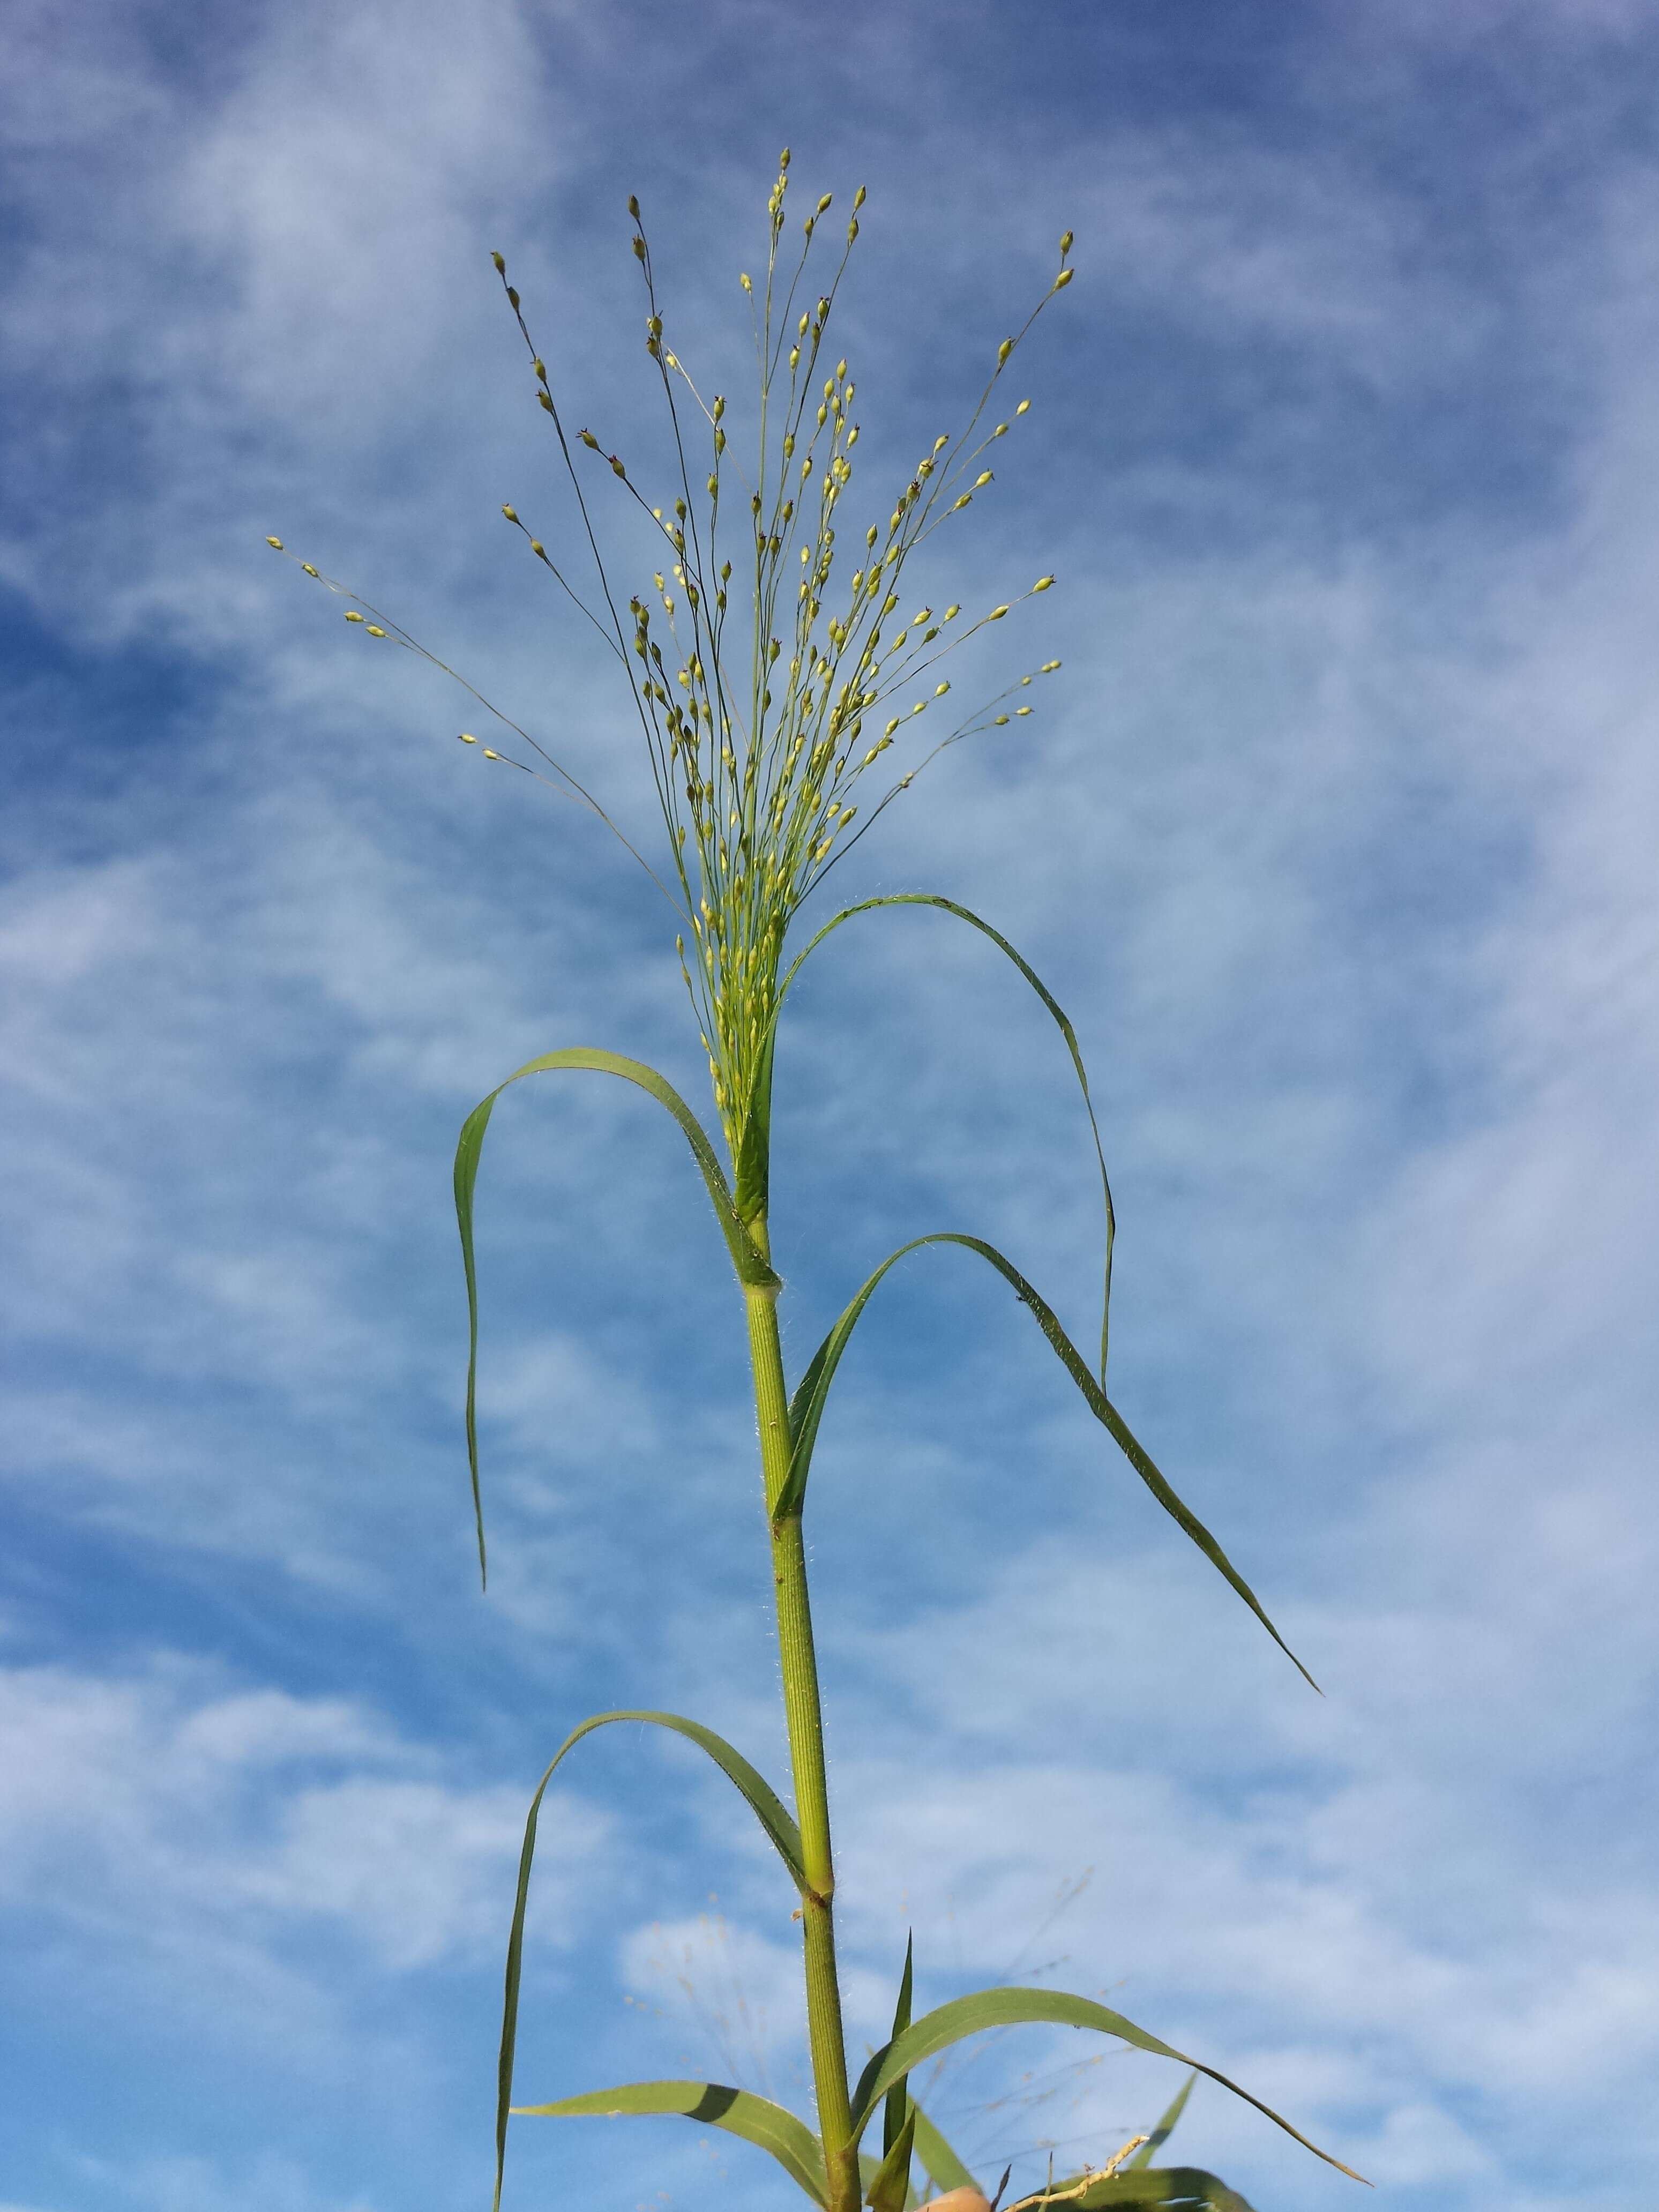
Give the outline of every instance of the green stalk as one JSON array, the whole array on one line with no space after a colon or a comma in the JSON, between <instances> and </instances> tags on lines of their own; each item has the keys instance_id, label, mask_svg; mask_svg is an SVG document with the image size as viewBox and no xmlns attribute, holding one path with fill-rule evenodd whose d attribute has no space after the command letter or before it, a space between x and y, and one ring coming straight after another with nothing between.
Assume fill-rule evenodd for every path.
<instances>
[{"instance_id":1,"label":"green stalk","mask_svg":"<svg viewBox=\"0 0 1659 2212\"><path fill-rule=\"evenodd\" d=\"M772 1508L785 1486L790 1453L787 1406L774 1291L749 1286L745 1295L765 1498L769 1514L781 1679L796 1805L807 1883L801 1910L809 2036L819 2127L826 2161L828 2212L857 2212L861 2191L852 2121L833 1923L834 1873L824 1759L823 1723L800 1516L772 1518ZM769 1250L764 1216L749 1224L763 1252Z\"/></svg>"}]
</instances>

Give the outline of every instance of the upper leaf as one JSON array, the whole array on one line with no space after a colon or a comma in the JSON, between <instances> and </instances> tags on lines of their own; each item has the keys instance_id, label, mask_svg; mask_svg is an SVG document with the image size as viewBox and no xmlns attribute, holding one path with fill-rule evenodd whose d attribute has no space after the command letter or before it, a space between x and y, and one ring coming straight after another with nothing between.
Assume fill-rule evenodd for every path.
<instances>
[{"instance_id":1,"label":"upper leaf","mask_svg":"<svg viewBox=\"0 0 1659 2212\"><path fill-rule=\"evenodd\" d=\"M635 1084L664 1106L684 1132L701 1171L739 1279L745 1284L775 1288L779 1281L739 1218L716 1152L696 1116L665 1078L644 1063L598 1048L574 1048L542 1055L518 1069L476 1107L463 1124L453 1170L454 1195L468 1297L469 1341L465 1423L481 1573L488 1575L478 1468L476 1413L477 1302L474 1248L473 1206L477 1174L484 1139L495 1102L506 1088L526 1076L541 1072L579 1071L604 1073Z\"/></svg>"},{"instance_id":2,"label":"upper leaf","mask_svg":"<svg viewBox=\"0 0 1659 2212\"><path fill-rule=\"evenodd\" d=\"M1082 1094L1099 1169L1104 1212L1104 1273L1098 1380L1104 1386L1107 1367L1113 1258L1115 1230L1115 1210L1101 1137L1089 1085L1086 1069L1072 1023L1036 971L1000 931L967 908L939 894L908 893L878 896L859 902L838 913L822 927L792 963L779 988L767 1040L768 1089L769 1093L770 1054L784 1000L797 974L813 951L845 922L862 914L889 907L908 906L936 908L963 921L987 938L1011 961L1036 994L1062 1034Z\"/></svg>"},{"instance_id":3,"label":"upper leaf","mask_svg":"<svg viewBox=\"0 0 1659 2212\"><path fill-rule=\"evenodd\" d=\"M801 1512L817 1435L835 1374L851 1334L876 1288L890 1269L909 1253L933 1244L956 1245L972 1251L988 1261L1013 1287L1098 1420L1105 1426L1153 1496L1234 1589L1312 1687L1319 1686L1279 1634L1254 1593L1208 1530L1173 1490L1103 1392L1047 1303L1000 1251L982 1239L957 1232L937 1232L909 1241L894 1253L869 1277L839 1317L806 1368L789 1407L792 1447L788 1471L772 1512L776 1520Z\"/></svg>"}]
</instances>

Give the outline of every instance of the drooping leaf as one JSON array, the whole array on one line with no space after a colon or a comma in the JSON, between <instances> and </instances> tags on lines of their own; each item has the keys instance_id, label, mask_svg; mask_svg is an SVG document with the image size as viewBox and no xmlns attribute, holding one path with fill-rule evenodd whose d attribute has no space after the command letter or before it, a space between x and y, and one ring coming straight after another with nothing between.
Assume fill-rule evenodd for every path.
<instances>
[{"instance_id":1,"label":"drooping leaf","mask_svg":"<svg viewBox=\"0 0 1659 2212\"><path fill-rule=\"evenodd\" d=\"M841 911L822 927L791 964L780 988L768 1039L768 1071L771 1044L787 994L806 958L831 933L855 916L883 908L900 906L927 907L944 911L969 925L996 945L1016 967L1042 1001L1062 1035L1080 1086L1099 1167L1104 1209L1104 1275L1098 1380L1103 1389L1106 1378L1115 1230L1115 1211L1101 1138L1085 1065L1072 1023L1033 969L1002 933L971 910L940 895L912 893L877 896Z\"/></svg>"},{"instance_id":2,"label":"drooping leaf","mask_svg":"<svg viewBox=\"0 0 1659 2212\"><path fill-rule=\"evenodd\" d=\"M934 2187L941 2192L964 2187L976 2189L981 2185L924 2111L912 2102L911 2109L915 2119L915 2150Z\"/></svg>"},{"instance_id":3,"label":"drooping leaf","mask_svg":"<svg viewBox=\"0 0 1659 2212\"><path fill-rule=\"evenodd\" d=\"M1088 2186L1080 2196L1068 2199L1063 2212L1253 2212L1247 2201L1218 2178L1200 2169L1183 2167L1152 2167L1137 2170L1132 2166ZM1054 2186L1057 2197L1085 2179L1080 2174Z\"/></svg>"},{"instance_id":4,"label":"drooping leaf","mask_svg":"<svg viewBox=\"0 0 1659 2212\"><path fill-rule=\"evenodd\" d=\"M892 2144L889 2147L867 2189L866 2202L872 2212L903 2212L909 2193L909 2178L915 2133L915 2115L913 2108L907 2114Z\"/></svg>"},{"instance_id":5,"label":"drooping leaf","mask_svg":"<svg viewBox=\"0 0 1659 2212\"><path fill-rule=\"evenodd\" d=\"M1195 2069L1243 2100L1326 2162L1357 2179L1364 2179L1331 2155L1321 2150L1279 2114L1217 2070L1173 2049L1115 2011L1084 1997L1054 1990L1012 1987L981 1991L950 2002L928 2014L871 2058L860 2076L853 2097L854 2136L861 2134L890 2084L932 2057L967 2037L992 2027L1023 2024L1065 2025L1106 2033L1151 2054Z\"/></svg>"},{"instance_id":6,"label":"drooping leaf","mask_svg":"<svg viewBox=\"0 0 1659 2212\"><path fill-rule=\"evenodd\" d=\"M757 1771L721 1737L702 1725L679 1716L653 1711L631 1710L601 1713L589 1717L568 1736L542 1776L529 1808L520 1857L506 1966L503 2021L499 2055L495 2205L499 2208L504 2167L507 2118L511 2104L526 1913L541 1807L552 1776L573 1746L599 1728L613 1723L636 1722L663 1727L697 1744L721 1767L750 1806L800 1891L806 1888L801 1841L795 1820Z\"/></svg>"},{"instance_id":7,"label":"drooping leaf","mask_svg":"<svg viewBox=\"0 0 1659 2212\"><path fill-rule=\"evenodd\" d=\"M476 1404L477 1305L473 1220L474 1193L481 1152L495 1103L506 1088L526 1077L541 1072L585 1071L609 1074L637 1085L666 1109L685 1135L704 1181L739 1279L749 1285L775 1286L777 1279L738 1217L717 1154L696 1116L665 1079L644 1063L597 1048L574 1048L541 1055L517 1070L474 1109L462 1127L454 1163L454 1196L462 1249L469 1308L469 1343L465 1422L481 1574L487 1574L477 1439Z\"/></svg>"},{"instance_id":8,"label":"drooping leaf","mask_svg":"<svg viewBox=\"0 0 1659 2212\"><path fill-rule=\"evenodd\" d=\"M1135 2172L1150 2166L1158 2152L1167 2141L1183 2112L1197 2077L1196 2072L1190 2075L1157 2124L1146 2142L1127 2163L1124 2172Z\"/></svg>"},{"instance_id":9,"label":"drooping leaf","mask_svg":"<svg viewBox=\"0 0 1659 2212\"><path fill-rule=\"evenodd\" d=\"M1048 1304L998 1249L982 1239L957 1232L937 1232L911 1240L894 1253L869 1277L838 1318L810 1362L793 1395L789 1410L792 1445L790 1464L772 1515L778 1520L801 1512L817 1436L835 1374L851 1334L876 1288L892 1267L910 1253L933 1244L961 1246L986 1260L1013 1288L1099 1421L1105 1426L1152 1494L1231 1586L1313 1688L1319 1686L1279 1634L1253 1592L1206 1527L1177 1496L1106 1395Z\"/></svg>"},{"instance_id":10,"label":"drooping leaf","mask_svg":"<svg viewBox=\"0 0 1659 2212\"><path fill-rule=\"evenodd\" d=\"M884 2124L884 2156L891 2152L907 2123L908 2081L902 2077L888 2091ZM890 2040L898 2038L911 2024L913 1979L913 1935L907 1936L907 1951Z\"/></svg>"},{"instance_id":11,"label":"drooping leaf","mask_svg":"<svg viewBox=\"0 0 1659 2212\"><path fill-rule=\"evenodd\" d=\"M513 2107L518 2116L587 2117L673 2115L724 2130L769 2152L816 2204L824 2205L827 2193L823 2156L818 2139L796 2115L766 2100L736 2088L702 2081L662 2081L629 2084L539 2105Z\"/></svg>"}]
</instances>

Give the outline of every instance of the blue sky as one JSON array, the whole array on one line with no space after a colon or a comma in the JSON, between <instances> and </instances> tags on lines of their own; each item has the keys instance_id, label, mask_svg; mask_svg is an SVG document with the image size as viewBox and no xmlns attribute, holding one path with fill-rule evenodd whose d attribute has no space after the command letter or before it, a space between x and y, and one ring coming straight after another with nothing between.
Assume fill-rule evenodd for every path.
<instances>
[{"instance_id":1,"label":"blue sky","mask_svg":"<svg viewBox=\"0 0 1659 2212\"><path fill-rule=\"evenodd\" d=\"M1113 1366L1129 1419L1230 1547L1327 1692L1311 1694L1164 1519L1073 1403L1024 1317L950 1255L884 1289L826 1426L812 1540L856 2039L878 2036L906 1931L926 2000L1046 1969L1111 2000L1287 2110L1408 2212L1623 2212L1658 2155L1659 1900L1652 1853L1659 42L1650 9L1602 0L1192 6L15 5L3 97L6 1542L0 1558L0 2204L5 2212L449 2212L487 2189L495 2020L517 1831L544 1759L582 1715L617 1705L698 1715L782 1770L742 1336L718 1238L673 1132L612 1085L518 1093L498 1114L481 1187L485 1477L496 1571L477 1591L460 1435L463 1309L449 1162L470 1105L533 1052L607 1044L701 1093L695 1033L644 878L574 812L453 743L465 716L440 681L350 635L266 532L396 611L651 833L649 789L622 702L499 516L510 499L555 543L568 519L488 251L507 255L572 415L648 457L653 435L625 196L638 191L666 276L672 337L738 393L751 266L779 144L803 198L869 186L841 342L859 380L872 514L1047 280L1072 227L1079 278L1039 327L1024 374L1031 415L926 585L969 604L1060 574L961 678L1065 662L1018 737L958 749L860 847L847 893L936 889L987 913L1047 977L1088 1054L1121 1220ZM777 1250L799 1361L869 1266L904 1236L975 1229L1002 1244L1085 1334L1097 1262L1086 1133L1052 1030L992 954L924 913L849 929L815 964L780 1074ZM788 1899L738 1814L688 1756L614 1732L558 1794L537 1878L520 2080L551 2095L684 2070L804 2097ZM1174 2086L1153 2062L1033 2031L948 2072L938 2087L975 2161L1100 2155ZM513 2203L758 2207L777 2200L765 2161L669 2123L519 2129ZM1194 2098L1186 2154L1270 2212L1358 2203L1352 2185L1213 2090Z\"/></svg>"}]
</instances>

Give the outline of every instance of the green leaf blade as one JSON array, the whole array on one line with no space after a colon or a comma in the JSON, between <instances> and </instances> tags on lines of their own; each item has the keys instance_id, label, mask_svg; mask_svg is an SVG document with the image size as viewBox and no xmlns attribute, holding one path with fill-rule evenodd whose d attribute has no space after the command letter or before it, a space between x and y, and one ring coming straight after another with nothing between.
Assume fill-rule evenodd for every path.
<instances>
[{"instance_id":1,"label":"green leaf blade","mask_svg":"<svg viewBox=\"0 0 1659 2212\"><path fill-rule=\"evenodd\" d=\"M909 2180L915 2131L915 2113L910 2109L868 2185L866 2200L872 2212L904 2212L909 2195Z\"/></svg>"},{"instance_id":2,"label":"green leaf blade","mask_svg":"<svg viewBox=\"0 0 1659 2212\"><path fill-rule=\"evenodd\" d=\"M906 2128L908 2102L907 2078L902 2078L888 2090L884 2124L884 2156L890 2154ZM907 1937L907 1951L890 2039L896 2039L911 2025L912 2011L914 1935Z\"/></svg>"},{"instance_id":3,"label":"green leaf blade","mask_svg":"<svg viewBox=\"0 0 1659 2212\"><path fill-rule=\"evenodd\" d=\"M760 1774L732 1746L702 1724L667 1712L634 1709L605 1712L590 1717L568 1735L544 1771L530 1803L521 1850L506 1965L502 2027L499 2051L494 2208L499 2212L514 2075L526 1915L541 1809L545 1793L556 1771L577 1743L601 1727L625 1721L660 1726L698 1745L719 1765L748 1802L800 1891L807 1887L801 1841L796 1821Z\"/></svg>"},{"instance_id":4,"label":"green leaf blade","mask_svg":"<svg viewBox=\"0 0 1659 2212\"><path fill-rule=\"evenodd\" d=\"M953 1245L969 1250L986 1261L1012 1287L1096 1417L1107 1430L1153 1497L1234 1589L1275 1643L1316 1692L1319 1686L1284 1639L1247 1583L1208 1529L1176 1494L1104 1393L1050 1307L998 1249L981 1238L958 1232L934 1232L909 1241L888 1257L869 1277L836 1322L803 1375L788 1411L793 1441L789 1469L774 1510L775 1519L801 1512L818 1431L837 1368L858 1322L878 1286L892 1267L910 1253L931 1245Z\"/></svg>"},{"instance_id":5,"label":"green leaf blade","mask_svg":"<svg viewBox=\"0 0 1659 2212\"><path fill-rule=\"evenodd\" d=\"M675 2116L721 2129L769 2153L813 2202L823 2206L827 2194L824 2163L820 2142L795 2114L749 2092L706 2081L663 2081L625 2085L539 2105L512 2107L516 2116L580 2117Z\"/></svg>"},{"instance_id":6,"label":"green leaf blade","mask_svg":"<svg viewBox=\"0 0 1659 2212\"><path fill-rule=\"evenodd\" d=\"M1166 2142L1182 2117L1198 2076L1195 2072L1190 2075L1159 2119L1145 2145L1127 2163L1124 2172L1135 2172L1150 2166L1158 2152Z\"/></svg>"},{"instance_id":7,"label":"green leaf blade","mask_svg":"<svg viewBox=\"0 0 1659 2212\"><path fill-rule=\"evenodd\" d=\"M481 1575L487 1582L487 1562L478 1462L476 1411L478 1314L474 1228L476 1182L484 1139L495 1103L506 1088L532 1074L556 1072L595 1072L632 1082L665 1107L686 1138L702 1176L739 1280L749 1285L776 1289L779 1281L739 1218L716 1152L697 1117L666 1079L646 1064L600 1048L572 1048L542 1055L520 1067L473 1109L465 1121L457 1147L453 1171L454 1198L468 1298L469 1338L465 1425Z\"/></svg>"},{"instance_id":8,"label":"green leaf blade","mask_svg":"<svg viewBox=\"0 0 1659 2212\"><path fill-rule=\"evenodd\" d=\"M970 2035L994 2027L1027 2024L1064 2025L1108 2033L1154 2056L1165 2057L1202 2073L1247 2102L1322 2160L1358 2180L1364 2179L1316 2145L1275 2111L1216 2069L1172 2048L1118 2013L1094 2001L1061 1991L1006 1986L955 1999L928 2014L874 2056L866 2067L853 2096L854 2134L866 2127L876 2104L893 2081L937 2053Z\"/></svg>"},{"instance_id":9,"label":"green leaf blade","mask_svg":"<svg viewBox=\"0 0 1659 2212\"><path fill-rule=\"evenodd\" d=\"M952 915L983 935L1010 960L1040 1000L1062 1035L1081 1091L1098 1164L1104 1210L1104 1261L1099 1380L1104 1386L1109 1348L1109 1310L1115 1229L1115 1210L1104 1153L1086 1070L1073 1024L1036 971L1006 936L972 910L939 894L902 893L873 896L841 911L822 927L793 962L780 987L768 1048L788 990L806 959L827 938L850 919L884 908L908 906L935 908Z\"/></svg>"},{"instance_id":10,"label":"green leaf blade","mask_svg":"<svg viewBox=\"0 0 1659 2212\"><path fill-rule=\"evenodd\" d=\"M965 2187L979 2190L980 2184L921 2107L912 2103L911 2109L915 2119L915 2147L916 2154L935 2189L941 2192Z\"/></svg>"}]
</instances>

